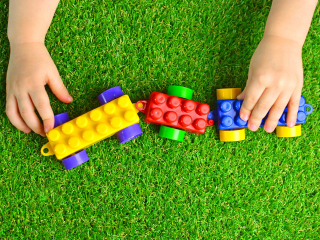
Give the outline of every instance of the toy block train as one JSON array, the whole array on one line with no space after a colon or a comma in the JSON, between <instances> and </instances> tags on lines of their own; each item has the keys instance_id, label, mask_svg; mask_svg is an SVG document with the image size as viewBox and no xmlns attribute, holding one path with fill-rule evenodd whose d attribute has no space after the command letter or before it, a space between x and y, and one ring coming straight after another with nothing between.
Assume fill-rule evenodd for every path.
<instances>
[{"instance_id":1,"label":"toy block train","mask_svg":"<svg viewBox=\"0 0 320 240\"><path fill-rule=\"evenodd\" d=\"M47 156L55 154L57 159L61 160L66 169L68 170L80 165L88 160L89 158L84 149L104 139L116 134L121 145L141 135L142 131L139 125L139 119L135 105L131 101L128 95L124 95L120 87L114 87L107 90L98 96L99 101L102 106L95 109L72 120L69 120L68 113L62 113L55 116L55 127L47 133L48 143L41 148L42 155Z\"/></svg>"},{"instance_id":2,"label":"toy block train","mask_svg":"<svg viewBox=\"0 0 320 240\"><path fill-rule=\"evenodd\" d=\"M240 109L243 101L235 98L240 94L241 90L240 88L229 88L227 89L217 89L217 93L216 110L211 111L208 118L215 121L219 130L220 136L220 141L240 141L245 139L245 128L247 128L247 121L242 120L239 115ZM286 124L287 109L286 107L281 117L278 122L276 129L276 135L279 137L295 137L301 135L301 124L305 123L307 116L313 112L313 108L310 104L306 104L305 97L301 96L298 113L297 114L297 120L296 125L292 128L287 127ZM260 127L263 127L268 116L268 113L263 119L261 123Z\"/></svg>"}]
</instances>

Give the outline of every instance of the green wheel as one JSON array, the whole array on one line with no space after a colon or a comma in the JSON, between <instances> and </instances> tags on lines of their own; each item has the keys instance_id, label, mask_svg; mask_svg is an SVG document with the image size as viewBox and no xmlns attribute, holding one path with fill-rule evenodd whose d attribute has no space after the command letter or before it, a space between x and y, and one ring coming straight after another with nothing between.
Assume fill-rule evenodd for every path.
<instances>
[{"instance_id":1,"label":"green wheel","mask_svg":"<svg viewBox=\"0 0 320 240\"><path fill-rule=\"evenodd\" d=\"M167 138L173 140L179 141L183 141L185 133L185 131L168 127L166 126L162 126L160 127L159 136L162 137Z\"/></svg>"},{"instance_id":2,"label":"green wheel","mask_svg":"<svg viewBox=\"0 0 320 240\"><path fill-rule=\"evenodd\" d=\"M168 87L168 95L170 95L183 98L190 100L192 99L193 90L185 87L177 86L176 86L173 85Z\"/></svg>"}]
</instances>

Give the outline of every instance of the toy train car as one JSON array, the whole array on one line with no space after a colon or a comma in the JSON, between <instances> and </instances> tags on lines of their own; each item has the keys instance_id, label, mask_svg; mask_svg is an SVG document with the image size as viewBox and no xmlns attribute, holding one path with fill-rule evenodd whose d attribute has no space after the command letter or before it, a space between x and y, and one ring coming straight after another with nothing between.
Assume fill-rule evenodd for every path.
<instances>
[{"instance_id":1,"label":"toy train car","mask_svg":"<svg viewBox=\"0 0 320 240\"><path fill-rule=\"evenodd\" d=\"M47 156L55 154L57 159L61 160L67 171L88 161L89 157L84 149L104 139L116 134L121 145L141 135L142 131L139 125L139 119L135 105L131 101L128 95L124 95L120 87L114 87L107 90L98 96L101 106L72 120L69 119L68 113L62 113L55 116L55 127L47 133L48 143L41 148L42 155Z\"/></svg>"}]
</instances>

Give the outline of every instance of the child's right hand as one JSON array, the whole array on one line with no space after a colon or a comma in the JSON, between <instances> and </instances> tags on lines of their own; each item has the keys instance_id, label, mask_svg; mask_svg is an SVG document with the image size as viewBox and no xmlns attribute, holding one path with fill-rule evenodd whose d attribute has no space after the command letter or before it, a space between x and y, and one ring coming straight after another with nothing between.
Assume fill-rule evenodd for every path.
<instances>
[{"instance_id":1,"label":"child's right hand","mask_svg":"<svg viewBox=\"0 0 320 240\"><path fill-rule=\"evenodd\" d=\"M277 125L279 120L287 105L288 109L286 121L288 127L294 127L297 116L303 83L302 50L302 45L294 41L276 36L265 36L260 43L251 60L247 84L244 90L237 98L244 100L240 111L240 116L244 121L248 121L248 128L252 131L256 131L260 125L262 120L270 109L264 128L266 132L273 132Z\"/></svg>"},{"instance_id":2,"label":"child's right hand","mask_svg":"<svg viewBox=\"0 0 320 240\"><path fill-rule=\"evenodd\" d=\"M72 99L62 81L60 77L57 69L46 48L43 43L24 43L20 44L11 45L11 49L10 58L7 75L6 96L6 113L9 119L14 126L23 132L28 133L32 130L36 133L45 136L45 133L54 127L54 114L50 105L50 101L44 86L48 84L52 91L60 101L67 103L71 103ZM33 109L36 108L43 121L43 126Z\"/></svg>"}]
</instances>

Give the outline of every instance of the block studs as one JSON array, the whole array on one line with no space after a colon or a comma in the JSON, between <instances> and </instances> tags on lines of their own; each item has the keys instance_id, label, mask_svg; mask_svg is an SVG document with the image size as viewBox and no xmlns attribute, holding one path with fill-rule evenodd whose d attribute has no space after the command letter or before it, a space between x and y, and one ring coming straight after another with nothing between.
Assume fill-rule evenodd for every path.
<instances>
[{"instance_id":1,"label":"block studs","mask_svg":"<svg viewBox=\"0 0 320 240\"><path fill-rule=\"evenodd\" d=\"M224 127L228 127L232 125L233 123L233 119L229 116L224 116L223 118L222 116L221 123Z\"/></svg>"},{"instance_id":2,"label":"block studs","mask_svg":"<svg viewBox=\"0 0 320 240\"><path fill-rule=\"evenodd\" d=\"M155 104L159 105L163 104L166 100L166 99L165 95L161 93L156 93L158 94L155 94L152 100Z\"/></svg>"},{"instance_id":3,"label":"block studs","mask_svg":"<svg viewBox=\"0 0 320 240\"><path fill-rule=\"evenodd\" d=\"M127 108L128 107L130 102L128 98L124 96L122 98L121 96L118 100L118 103L119 107L123 108Z\"/></svg>"},{"instance_id":4,"label":"block studs","mask_svg":"<svg viewBox=\"0 0 320 240\"><path fill-rule=\"evenodd\" d=\"M71 137L68 141L69 146L72 148L77 148L78 147L80 143L80 139L76 137Z\"/></svg>"},{"instance_id":5,"label":"block studs","mask_svg":"<svg viewBox=\"0 0 320 240\"><path fill-rule=\"evenodd\" d=\"M192 100L189 100L185 101L182 105L182 107L183 111L188 112L190 112L194 110L195 108L195 104Z\"/></svg>"},{"instance_id":6,"label":"block studs","mask_svg":"<svg viewBox=\"0 0 320 240\"><path fill-rule=\"evenodd\" d=\"M178 118L177 113L172 111L170 111L166 113L164 117L164 118L167 122L171 123L175 122Z\"/></svg>"},{"instance_id":7,"label":"block studs","mask_svg":"<svg viewBox=\"0 0 320 240\"><path fill-rule=\"evenodd\" d=\"M103 135L107 133L108 129L107 125L105 124L99 124L98 126L97 124L96 131L101 135Z\"/></svg>"},{"instance_id":8,"label":"block studs","mask_svg":"<svg viewBox=\"0 0 320 240\"><path fill-rule=\"evenodd\" d=\"M196 119L194 122L194 127L199 130L205 129L207 125L206 121L203 119Z\"/></svg>"},{"instance_id":9,"label":"block studs","mask_svg":"<svg viewBox=\"0 0 320 240\"><path fill-rule=\"evenodd\" d=\"M56 154L60 155L64 154L66 150L66 146L63 144L57 144L54 149L54 150Z\"/></svg>"},{"instance_id":10,"label":"block studs","mask_svg":"<svg viewBox=\"0 0 320 240\"><path fill-rule=\"evenodd\" d=\"M84 140L89 142L93 140L94 136L94 132L90 130L86 130L88 131L84 131L82 135L82 136Z\"/></svg>"},{"instance_id":11,"label":"block studs","mask_svg":"<svg viewBox=\"0 0 320 240\"><path fill-rule=\"evenodd\" d=\"M113 117L110 121L111 126L114 128L116 128L116 129L121 127L122 123L122 119L119 117Z\"/></svg>"},{"instance_id":12,"label":"block studs","mask_svg":"<svg viewBox=\"0 0 320 240\"><path fill-rule=\"evenodd\" d=\"M152 118L155 120L160 119L163 115L163 113L161 109L159 108L153 108L150 112L151 119Z\"/></svg>"},{"instance_id":13,"label":"block studs","mask_svg":"<svg viewBox=\"0 0 320 240\"><path fill-rule=\"evenodd\" d=\"M82 116L80 117L78 117L76 121L76 125L80 128L84 128L87 124L88 123L88 119L86 117Z\"/></svg>"},{"instance_id":14,"label":"block studs","mask_svg":"<svg viewBox=\"0 0 320 240\"><path fill-rule=\"evenodd\" d=\"M112 103L107 103L104 107L104 109L105 113L110 115L114 113L116 109L115 105Z\"/></svg>"},{"instance_id":15,"label":"block studs","mask_svg":"<svg viewBox=\"0 0 320 240\"><path fill-rule=\"evenodd\" d=\"M96 109L90 112L90 117L93 121L97 121L100 120L102 115L100 110Z\"/></svg>"},{"instance_id":16,"label":"block studs","mask_svg":"<svg viewBox=\"0 0 320 240\"><path fill-rule=\"evenodd\" d=\"M67 135L71 134L73 132L74 128L73 124L69 122L62 125L62 132Z\"/></svg>"},{"instance_id":17,"label":"block studs","mask_svg":"<svg viewBox=\"0 0 320 240\"><path fill-rule=\"evenodd\" d=\"M177 97L170 97L167 103L168 107L172 109L174 109L180 106L181 102L179 98Z\"/></svg>"},{"instance_id":18,"label":"block studs","mask_svg":"<svg viewBox=\"0 0 320 240\"><path fill-rule=\"evenodd\" d=\"M129 122L135 121L137 118L136 113L134 111L130 110L128 111L126 111L124 115L124 118Z\"/></svg>"},{"instance_id":19,"label":"block studs","mask_svg":"<svg viewBox=\"0 0 320 240\"><path fill-rule=\"evenodd\" d=\"M56 129L54 129L50 131L49 132L47 135L48 138L52 141L57 141L59 138L60 134L58 130Z\"/></svg>"},{"instance_id":20,"label":"block studs","mask_svg":"<svg viewBox=\"0 0 320 240\"><path fill-rule=\"evenodd\" d=\"M192 121L192 120L191 116L187 115L184 115L180 117L179 122L182 126L186 127L190 125L191 125Z\"/></svg>"},{"instance_id":21,"label":"block studs","mask_svg":"<svg viewBox=\"0 0 320 240\"><path fill-rule=\"evenodd\" d=\"M201 116L206 115L210 112L210 108L209 105L205 104L201 104L197 106L196 112Z\"/></svg>"},{"instance_id":22,"label":"block studs","mask_svg":"<svg viewBox=\"0 0 320 240\"><path fill-rule=\"evenodd\" d=\"M221 102L220 106L220 110L225 113L230 111L232 109L232 105L228 102L226 101L222 101L224 102Z\"/></svg>"}]
</instances>

